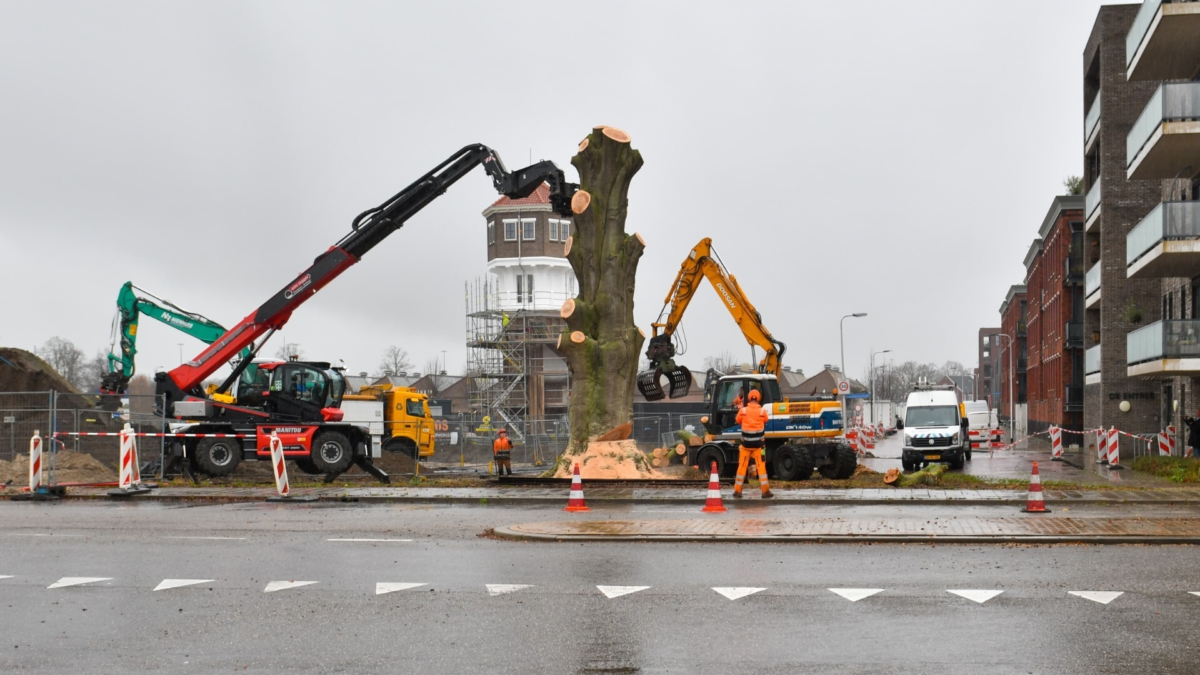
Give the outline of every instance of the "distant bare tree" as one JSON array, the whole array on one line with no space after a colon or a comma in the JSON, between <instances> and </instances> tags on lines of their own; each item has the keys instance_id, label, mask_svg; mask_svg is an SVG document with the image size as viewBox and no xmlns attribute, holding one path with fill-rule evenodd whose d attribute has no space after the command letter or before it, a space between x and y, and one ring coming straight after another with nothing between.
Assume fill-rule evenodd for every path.
<instances>
[{"instance_id":1,"label":"distant bare tree","mask_svg":"<svg viewBox=\"0 0 1200 675\"><path fill-rule=\"evenodd\" d=\"M55 335L39 348L39 356L43 359L66 380L81 390L86 390L87 382L84 353L69 340Z\"/></svg>"},{"instance_id":2,"label":"distant bare tree","mask_svg":"<svg viewBox=\"0 0 1200 675\"><path fill-rule=\"evenodd\" d=\"M299 343L289 342L285 342L275 351L275 358L285 360L289 360L294 356L298 359L304 359L304 351Z\"/></svg>"},{"instance_id":3,"label":"distant bare tree","mask_svg":"<svg viewBox=\"0 0 1200 675\"><path fill-rule=\"evenodd\" d=\"M729 374L734 372L739 367L740 363L731 351L725 350L715 356L705 357L704 362L705 366L723 374Z\"/></svg>"},{"instance_id":4,"label":"distant bare tree","mask_svg":"<svg viewBox=\"0 0 1200 675\"><path fill-rule=\"evenodd\" d=\"M150 377L144 374L137 374L130 380L127 391L129 398L129 409L132 416L146 418L154 414L154 396L156 389L154 382Z\"/></svg>"},{"instance_id":5,"label":"distant bare tree","mask_svg":"<svg viewBox=\"0 0 1200 675\"><path fill-rule=\"evenodd\" d=\"M90 393L98 391L102 377L109 372L108 357L108 350L101 349L97 351L93 357L84 364L84 385L81 389L85 392Z\"/></svg>"},{"instance_id":6,"label":"distant bare tree","mask_svg":"<svg viewBox=\"0 0 1200 675\"><path fill-rule=\"evenodd\" d=\"M389 371L394 374L409 371L414 365L409 359L407 351L402 349L395 345L391 345L385 351L382 357L379 365L380 375L384 375Z\"/></svg>"},{"instance_id":7,"label":"distant bare tree","mask_svg":"<svg viewBox=\"0 0 1200 675\"><path fill-rule=\"evenodd\" d=\"M450 380L441 358L437 356L432 356L426 360L425 365L426 373L429 375L432 388L432 395L436 397L449 385Z\"/></svg>"}]
</instances>

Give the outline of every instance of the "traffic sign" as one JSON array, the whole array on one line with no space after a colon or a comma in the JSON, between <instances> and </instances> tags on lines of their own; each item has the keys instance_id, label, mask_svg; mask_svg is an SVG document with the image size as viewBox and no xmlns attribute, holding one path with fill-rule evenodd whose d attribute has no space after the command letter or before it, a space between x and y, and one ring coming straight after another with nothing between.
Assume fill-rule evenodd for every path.
<instances>
[{"instance_id":1,"label":"traffic sign","mask_svg":"<svg viewBox=\"0 0 1200 675\"><path fill-rule=\"evenodd\" d=\"M862 405L863 404L859 403L855 405L855 411L861 413L863 409Z\"/></svg>"},{"instance_id":2,"label":"traffic sign","mask_svg":"<svg viewBox=\"0 0 1200 675\"><path fill-rule=\"evenodd\" d=\"M14 424L15 422L15 416L5 416L3 419L3 423L6 424Z\"/></svg>"},{"instance_id":3,"label":"traffic sign","mask_svg":"<svg viewBox=\"0 0 1200 675\"><path fill-rule=\"evenodd\" d=\"M837 384L837 390L840 395L845 395L850 393L850 388L848 380L840 380Z\"/></svg>"}]
</instances>

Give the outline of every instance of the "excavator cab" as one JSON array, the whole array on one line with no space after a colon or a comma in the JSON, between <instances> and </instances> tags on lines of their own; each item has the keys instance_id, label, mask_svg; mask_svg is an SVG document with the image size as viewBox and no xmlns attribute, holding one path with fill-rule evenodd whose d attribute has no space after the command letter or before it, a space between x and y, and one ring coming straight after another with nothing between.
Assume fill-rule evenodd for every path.
<instances>
[{"instance_id":1,"label":"excavator cab","mask_svg":"<svg viewBox=\"0 0 1200 675\"><path fill-rule=\"evenodd\" d=\"M651 365L651 369L638 374L637 385L640 392L647 401L658 401L669 395L670 398L679 398L688 394L694 378L690 370L682 365L677 365L673 358L676 352L670 335L662 334L653 337L649 340L646 355ZM666 377L669 394L664 394L662 382L664 376Z\"/></svg>"}]
</instances>

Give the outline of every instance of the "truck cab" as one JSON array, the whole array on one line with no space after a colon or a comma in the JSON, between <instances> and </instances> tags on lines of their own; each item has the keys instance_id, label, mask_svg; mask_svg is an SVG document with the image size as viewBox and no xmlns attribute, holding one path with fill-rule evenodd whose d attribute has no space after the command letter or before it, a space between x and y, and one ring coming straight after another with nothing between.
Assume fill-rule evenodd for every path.
<instances>
[{"instance_id":1,"label":"truck cab","mask_svg":"<svg viewBox=\"0 0 1200 675\"><path fill-rule=\"evenodd\" d=\"M430 457L435 453L435 430L427 395L409 387L395 387L391 385L376 385L363 388L359 393L345 396L343 407L349 421L367 425L375 442L373 446L387 452L404 454L414 459Z\"/></svg>"},{"instance_id":2,"label":"truck cab","mask_svg":"<svg viewBox=\"0 0 1200 675\"><path fill-rule=\"evenodd\" d=\"M952 386L920 385L906 399L903 435L902 465L905 471L912 471L934 462L947 463L951 469L962 470L970 448L970 442L962 410Z\"/></svg>"}]
</instances>

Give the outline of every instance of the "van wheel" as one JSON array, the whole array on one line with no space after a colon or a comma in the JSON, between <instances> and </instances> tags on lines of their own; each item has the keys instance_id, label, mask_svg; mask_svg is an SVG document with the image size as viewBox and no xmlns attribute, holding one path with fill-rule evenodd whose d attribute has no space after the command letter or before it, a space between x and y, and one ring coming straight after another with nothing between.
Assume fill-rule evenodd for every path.
<instances>
[{"instance_id":1,"label":"van wheel","mask_svg":"<svg viewBox=\"0 0 1200 675\"><path fill-rule=\"evenodd\" d=\"M215 438L207 438L200 441L196 446L194 458L197 468L202 472L212 476L224 476L232 474L240 463L242 450L239 442L233 439Z\"/></svg>"},{"instance_id":2,"label":"van wheel","mask_svg":"<svg viewBox=\"0 0 1200 675\"><path fill-rule=\"evenodd\" d=\"M346 436L338 432L329 431L318 435L312 440L312 447L310 455L312 463L319 473L330 474L336 474L341 473L348 469L353 460L352 447Z\"/></svg>"},{"instance_id":3,"label":"van wheel","mask_svg":"<svg viewBox=\"0 0 1200 675\"><path fill-rule=\"evenodd\" d=\"M971 450L967 450L966 452L965 450L965 459L969 462L972 458L972 452Z\"/></svg>"},{"instance_id":4,"label":"van wheel","mask_svg":"<svg viewBox=\"0 0 1200 675\"><path fill-rule=\"evenodd\" d=\"M784 446L777 451L774 463L774 472L777 479L783 481L798 481L810 478L814 469L811 456L806 448L793 448Z\"/></svg>"},{"instance_id":5,"label":"van wheel","mask_svg":"<svg viewBox=\"0 0 1200 675\"><path fill-rule=\"evenodd\" d=\"M917 463L907 460L902 460L902 467L904 472L908 472L910 473L915 471L917 467Z\"/></svg>"},{"instance_id":6,"label":"van wheel","mask_svg":"<svg viewBox=\"0 0 1200 675\"><path fill-rule=\"evenodd\" d=\"M963 469L965 465L965 461L964 457L960 455L956 458L948 461L948 468L952 470L959 471Z\"/></svg>"}]
</instances>

